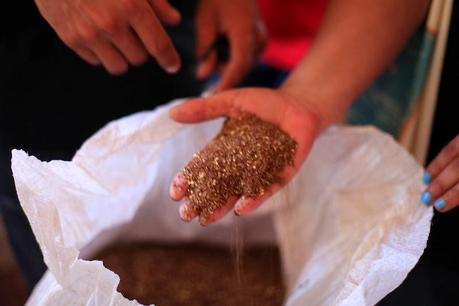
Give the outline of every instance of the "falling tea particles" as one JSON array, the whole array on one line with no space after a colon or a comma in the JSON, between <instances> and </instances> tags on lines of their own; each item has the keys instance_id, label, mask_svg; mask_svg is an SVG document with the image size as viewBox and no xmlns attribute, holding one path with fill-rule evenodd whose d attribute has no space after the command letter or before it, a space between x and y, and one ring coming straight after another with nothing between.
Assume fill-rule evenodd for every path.
<instances>
[{"instance_id":1,"label":"falling tea particles","mask_svg":"<svg viewBox=\"0 0 459 306\"><path fill-rule=\"evenodd\" d=\"M275 125L265 121L252 114L244 112L238 116L227 119L218 135L187 164L183 170L183 174L188 183L187 192L187 197L193 210L202 217L206 218L221 207L232 197L259 197L272 185L281 182L280 173L287 166L292 166L297 145L293 139Z\"/></svg>"},{"instance_id":2,"label":"falling tea particles","mask_svg":"<svg viewBox=\"0 0 459 306\"><path fill-rule=\"evenodd\" d=\"M235 265L235 259L230 249L196 245L164 246L148 244L138 244L134 245L114 246L105 250L95 258L103 261L105 266L120 276L120 284L117 289L127 298L136 299L143 304L154 304L158 306L269 306L280 306L286 293L282 282L279 253L277 248L267 246L246 249L241 255L240 264Z\"/></svg>"}]
</instances>

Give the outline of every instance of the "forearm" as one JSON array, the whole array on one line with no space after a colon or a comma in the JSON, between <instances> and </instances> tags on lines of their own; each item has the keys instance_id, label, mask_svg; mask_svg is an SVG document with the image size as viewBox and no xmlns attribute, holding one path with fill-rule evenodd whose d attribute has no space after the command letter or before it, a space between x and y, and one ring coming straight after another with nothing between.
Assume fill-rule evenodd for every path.
<instances>
[{"instance_id":1,"label":"forearm","mask_svg":"<svg viewBox=\"0 0 459 306\"><path fill-rule=\"evenodd\" d=\"M359 94L369 86L373 81L395 58L424 18L430 1L426 0L332 0L329 4L323 23L312 48L282 86L282 89L303 101L316 112L321 119L321 130L341 119L346 110Z\"/></svg>"}]
</instances>

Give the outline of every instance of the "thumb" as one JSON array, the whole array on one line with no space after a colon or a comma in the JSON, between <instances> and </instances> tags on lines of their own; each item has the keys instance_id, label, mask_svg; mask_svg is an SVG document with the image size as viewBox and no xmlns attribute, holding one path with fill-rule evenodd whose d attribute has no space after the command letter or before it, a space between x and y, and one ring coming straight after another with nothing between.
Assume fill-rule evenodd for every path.
<instances>
[{"instance_id":1,"label":"thumb","mask_svg":"<svg viewBox=\"0 0 459 306\"><path fill-rule=\"evenodd\" d=\"M148 0L151 6L160 20L165 23L170 25L174 25L178 24L181 20L181 16L178 10L173 7L167 0Z\"/></svg>"},{"instance_id":2,"label":"thumb","mask_svg":"<svg viewBox=\"0 0 459 306\"><path fill-rule=\"evenodd\" d=\"M197 123L213 119L224 116L233 116L237 114L238 110L235 106L235 100L238 90L229 91L209 97L201 98L196 98L190 99L172 108L169 113L171 118L177 122L186 123Z\"/></svg>"}]
</instances>

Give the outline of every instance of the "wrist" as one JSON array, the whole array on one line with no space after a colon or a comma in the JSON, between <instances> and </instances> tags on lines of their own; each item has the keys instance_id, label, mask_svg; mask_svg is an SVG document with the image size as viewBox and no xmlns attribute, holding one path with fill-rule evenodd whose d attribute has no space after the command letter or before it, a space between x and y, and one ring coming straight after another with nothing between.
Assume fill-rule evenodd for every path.
<instances>
[{"instance_id":1,"label":"wrist","mask_svg":"<svg viewBox=\"0 0 459 306\"><path fill-rule=\"evenodd\" d=\"M313 103L311 103L305 99L295 91L283 86L275 90L283 96L287 103L293 106L291 109L294 112L292 113L285 114L285 116L299 119L299 121L295 123L302 127L299 129L307 132L308 137L314 139L318 137L323 130L327 127L324 123L324 120L320 112Z\"/></svg>"},{"instance_id":2,"label":"wrist","mask_svg":"<svg viewBox=\"0 0 459 306\"><path fill-rule=\"evenodd\" d=\"M319 95L311 90L308 90L305 86L301 86L299 84L288 80L278 89L295 100L302 105L311 116L311 120L314 124L316 126L317 134L319 134L328 127L334 123L340 121L341 118L334 118L338 116L336 116L327 111L323 106L324 106L323 98Z\"/></svg>"},{"instance_id":3,"label":"wrist","mask_svg":"<svg viewBox=\"0 0 459 306\"><path fill-rule=\"evenodd\" d=\"M336 82L335 80L329 81L330 78L320 73L316 73L314 69L305 69L305 67L297 67L290 75L280 88L281 90L294 97L301 103L317 114L320 119L320 131L324 130L331 125L344 122L347 112L348 107L352 104L356 96L356 90L347 90L352 87L347 85L346 81Z\"/></svg>"}]
</instances>

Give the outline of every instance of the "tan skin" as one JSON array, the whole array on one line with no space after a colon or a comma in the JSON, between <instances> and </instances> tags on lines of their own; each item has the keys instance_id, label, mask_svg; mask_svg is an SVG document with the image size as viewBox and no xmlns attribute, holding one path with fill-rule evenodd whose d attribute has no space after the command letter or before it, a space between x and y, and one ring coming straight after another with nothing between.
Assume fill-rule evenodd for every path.
<instances>
[{"instance_id":1,"label":"tan skin","mask_svg":"<svg viewBox=\"0 0 459 306\"><path fill-rule=\"evenodd\" d=\"M217 38L218 35L223 35L227 37L229 41L230 47L229 53L230 57L228 63L220 66L217 62L216 52L212 51L206 59L199 63L196 73L197 77L201 79L206 79L213 72L217 70L221 72L221 78L214 88L214 92L218 92L235 86L248 73L255 63L265 44L266 39L264 26L259 17L255 1L241 0L224 1L220 0L200 0L195 23L196 25L197 53L199 58Z\"/></svg>"},{"instance_id":2,"label":"tan skin","mask_svg":"<svg viewBox=\"0 0 459 306\"><path fill-rule=\"evenodd\" d=\"M161 21L168 24L177 24L180 20L180 14L165 0L121 0L117 1L105 0L35 0L42 15L54 29L63 42L87 62L94 65L103 65L111 74L121 74L127 71L130 64L139 65L146 61L149 56L153 56L163 68L171 72L177 71L180 66L180 58L170 39L162 26Z\"/></svg>"},{"instance_id":3,"label":"tan skin","mask_svg":"<svg viewBox=\"0 0 459 306\"><path fill-rule=\"evenodd\" d=\"M319 131L320 121L318 114L311 110L295 97L284 91L254 88L241 90L232 90L203 99L193 99L173 109L170 113L173 119L181 122L192 123L199 122L223 116L236 116L243 111L254 113L264 120L274 123L296 140L298 145L294 162L294 167L285 167L282 177L289 181L296 173L307 156ZM236 213L240 215L248 213L257 207L274 193L283 187L277 183L261 197L256 199L250 198L232 199L220 210L207 219L201 219L201 224L210 224L221 218L234 206ZM186 183L180 173L171 186L170 194L173 200L179 200L186 196ZM189 207L188 201L181 207L181 215L184 220L189 221L197 215Z\"/></svg>"},{"instance_id":4,"label":"tan skin","mask_svg":"<svg viewBox=\"0 0 459 306\"><path fill-rule=\"evenodd\" d=\"M444 207L436 206L437 210L442 212L446 212L458 206L459 206L459 134L434 158L427 168L428 173L430 173L432 179L431 183L427 186L426 191L430 192L432 199L431 203L435 203L438 199L442 198L445 203Z\"/></svg>"},{"instance_id":5,"label":"tan skin","mask_svg":"<svg viewBox=\"0 0 459 306\"><path fill-rule=\"evenodd\" d=\"M299 169L306 158L311 147L321 131L341 119L346 110L355 98L391 63L424 18L428 8L429 1L411 0L402 1L394 0L332 0L329 4L325 18L313 47L278 90L273 90L258 88L238 89L218 94L208 98L191 99L172 109L169 115L176 121L186 123L196 123L222 116L234 116L243 110L253 113L266 120L276 124L298 142L299 148L296 153L294 167L287 167L283 173L284 182L288 183ZM234 207L236 213L242 215L251 212L283 186L275 185L260 198L252 198L230 199L226 205L207 220L203 220L205 225L216 222ZM170 195L175 200L186 198L186 182L179 172L171 185ZM182 219L189 221L196 213L186 217L183 212L189 213L191 209L187 201L180 208Z\"/></svg>"},{"instance_id":6,"label":"tan skin","mask_svg":"<svg viewBox=\"0 0 459 306\"><path fill-rule=\"evenodd\" d=\"M192 99L171 110L171 117L180 122L199 122L225 115L231 116L246 110L277 124L297 141L300 147L295 158L295 167L284 171L285 183L290 180L304 161L315 139L323 129L340 119L356 96L361 93L394 58L423 19L429 4L429 0L330 0L326 16L314 46L279 90L270 90L258 88L236 90L219 94L207 99ZM82 58L93 65L103 65L111 74L122 74L132 65L140 65L151 56L166 70L172 73L180 69L180 57L160 23L177 24L180 20L180 14L164 0L35 0L40 12L55 30L61 39ZM230 43L230 62L224 67L217 67L214 53L200 64L196 76L204 78L217 69L223 72L221 80L215 91L220 92L238 83L252 66L264 43L263 29L253 1L237 0L233 1L201 0L196 19L198 40L197 47L198 56L209 46L217 34L226 34ZM236 212L242 215L253 210L271 195L282 187L276 185L261 199L234 199L209 219L208 223L215 222L235 205ZM170 189L172 198L179 200L187 195L177 191L187 185L179 175ZM181 211L187 210L183 205Z\"/></svg>"},{"instance_id":7,"label":"tan skin","mask_svg":"<svg viewBox=\"0 0 459 306\"><path fill-rule=\"evenodd\" d=\"M139 66L151 57L155 58L163 69L171 73L177 72L181 65L180 57L171 40L164 29L162 24L175 25L181 22L180 13L165 0L35 0L41 13L64 43L80 56L84 60L93 65L101 65L110 73L116 75L125 73L130 65ZM197 51L198 57L212 45L218 34L225 34L230 42L229 61L225 66L217 66L215 52L211 53L199 66L196 73L199 78L205 78L218 69L222 72L222 77L215 91L221 91L237 84L252 67L265 42L263 27L253 0L222 1L218 0L201 0L198 6L196 21Z\"/></svg>"}]
</instances>

